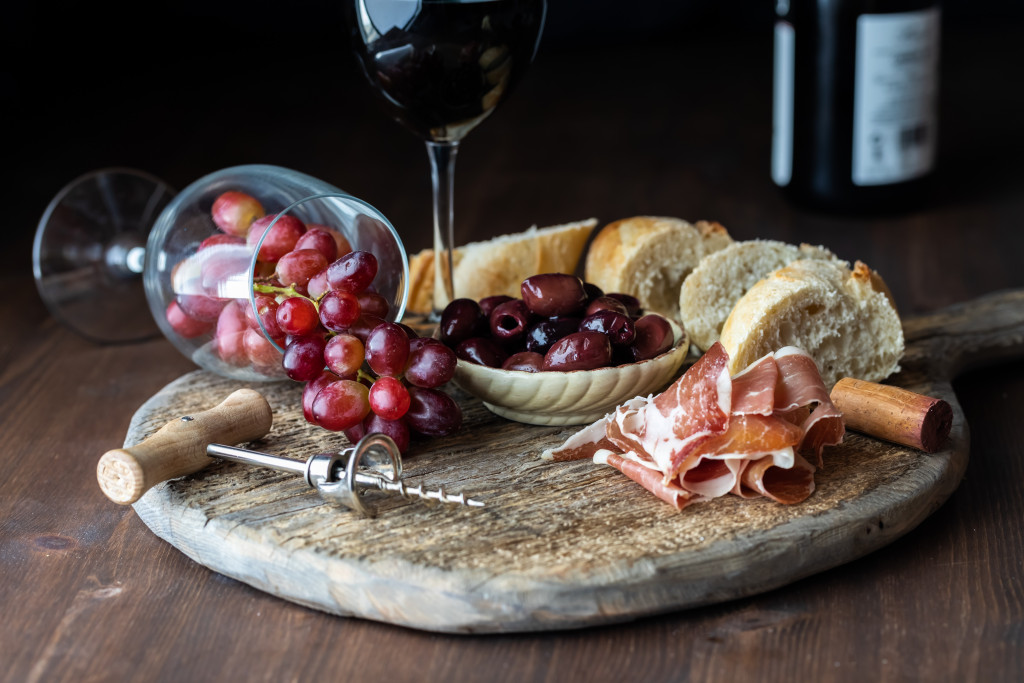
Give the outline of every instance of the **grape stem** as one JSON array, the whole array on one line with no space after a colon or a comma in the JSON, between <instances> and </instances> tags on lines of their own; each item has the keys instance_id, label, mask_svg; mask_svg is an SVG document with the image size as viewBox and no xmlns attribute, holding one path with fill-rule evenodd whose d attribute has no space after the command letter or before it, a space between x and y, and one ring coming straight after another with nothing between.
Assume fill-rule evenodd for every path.
<instances>
[{"instance_id":1,"label":"grape stem","mask_svg":"<svg viewBox=\"0 0 1024 683\"><path fill-rule=\"evenodd\" d=\"M253 288L255 292L262 293L284 294L288 297L298 297L309 298L296 290L294 284L289 285L288 288L267 284L254 283Z\"/></svg>"}]
</instances>

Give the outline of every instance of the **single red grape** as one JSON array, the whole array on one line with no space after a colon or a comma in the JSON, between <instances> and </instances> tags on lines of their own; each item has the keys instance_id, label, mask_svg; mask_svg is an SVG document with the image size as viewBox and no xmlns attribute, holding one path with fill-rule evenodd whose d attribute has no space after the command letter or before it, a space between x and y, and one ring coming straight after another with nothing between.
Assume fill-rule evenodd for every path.
<instances>
[{"instance_id":1,"label":"single red grape","mask_svg":"<svg viewBox=\"0 0 1024 683\"><path fill-rule=\"evenodd\" d=\"M376 257L371 252L359 251L351 251L333 262L328 268L328 281L332 289L348 291L356 294L364 291L368 288L377 274L378 264Z\"/></svg>"},{"instance_id":2,"label":"single red grape","mask_svg":"<svg viewBox=\"0 0 1024 683\"><path fill-rule=\"evenodd\" d=\"M248 327L243 334L243 345L251 364L256 371L268 376L280 375L282 359L281 353L264 335L261 331Z\"/></svg>"},{"instance_id":3,"label":"single red grape","mask_svg":"<svg viewBox=\"0 0 1024 683\"><path fill-rule=\"evenodd\" d=\"M325 370L315 379L306 383L303 389L301 400L303 415L307 422L313 424L317 424L313 415L313 402L319 392L324 386L340 379L339 377L330 372Z\"/></svg>"},{"instance_id":4,"label":"single red grape","mask_svg":"<svg viewBox=\"0 0 1024 683\"><path fill-rule=\"evenodd\" d=\"M217 320L214 339L214 346L220 358L228 364L241 367L248 363L248 357L244 345L244 332L248 327L245 319L245 315L238 300L231 300L222 310Z\"/></svg>"},{"instance_id":5,"label":"single red grape","mask_svg":"<svg viewBox=\"0 0 1024 683\"><path fill-rule=\"evenodd\" d=\"M297 241L294 250L311 249L316 250L322 254L328 263L333 262L340 255L338 251L338 244L332 235L325 230L310 225L307 230Z\"/></svg>"},{"instance_id":6,"label":"single red grape","mask_svg":"<svg viewBox=\"0 0 1024 683\"><path fill-rule=\"evenodd\" d=\"M313 401L312 410L316 424L331 431L342 431L360 423L370 411L368 397L369 391L367 387L359 382L343 379L328 384L321 389Z\"/></svg>"},{"instance_id":7,"label":"single red grape","mask_svg":"<svg viewBox=\"0 0 1024 683\"><path fill-rule=\"evenodd\" d=\"M264 208L257 199L243 192L231 190L223 193L214 200L211 210L211 215L215 224L227 234L244 237L247 233L254 220L264 216Z\"/></svg>"},{"instance_id":8,"label":"single red grape","mask_svg":"<svg viewBox=\"0 0 1024 683\"><path fill-rule=\"evenodd\" d=\"M454 375L457 364L457 358L454 351L439 341L431 338L417 339L415 346L411 345L410 353L404 377L410 384L424 388L434 388L442 385L451 380Z\"/></svg>"},{"instance_id":9,"label":"single red grape","mask_svg":"<svg viewBox=\"0 0 1024 683\"><path fill-rule=\"evenodd\" d=\"M336 244L336 253L338 257L342 256L352 251L351 245L348 239L338 230L329 226L318 224L309 224L307 229L312 230L314 229L323 231L329 234L334 240Z\"/></svg>"},{"instance_id":10,"label":"single red grape","mask_svg":"<svg viewBox=\"0 0 1024 683\"><path fill-rule=\"evenodd\" d=\"M338 375L344 377L357 373L365 358L365 348L363 342L355 336L348 334L338 334L327 341L324 351L324 359L327 367Z\"/></svg>"},{"instance_id":11,"label":"single red grape","mask_svg":"<svg viewBox=\"0 0 1024 683\"><path fill-rule=\"evenodd\" d=\"M187 339L195 338L211 331L214 327L215 323L211 321L202 321L194 318L185 313L176 301L171 301L166 310L166 319L174 331L180 336Z\"/></svg>"},{"instance_id":12,"label":"single red grape","mask_svg":"<svg viewBox=\"0 0 1024 683\"><path fill-rule=\"evenodd\" d=\"M358 300L360 308L362 312L382 318L386 318L390 308L386 299L381 295L375 292L365 291L358 294Z\"/></svg>"},{"instance_id":13,"label":"single red grape","mask_svg":"<svg viewBox=\"0 0 1024 683\"><path fill-rule=\"evenodd\" d=\"M358 441L363 435L377 433L384 434L392 439L402 454L407 452L410 441L409 427L403 419L395 420L388 420L372 412L367 415L359 427L359 436L352 443ZM346 435L351 440L352 436L346 431Z\"/></svg>"},{"instance_id":14,"label":"single red grape","mask_svg":"<svg viewBox=\"0 0 1024 683\"><path fill-rule=\"evenodd\" d=\"M275 271L277 278L283 286L294 285L306 286L317 273L327 268L328 261L320 252L314 249L301 249L296 246L296 249L285 254L278 260Z\"/></svg>"},{"instance_id":15,"label":"single red grape","mask_svg":"<svg viewBox=\"0 0 1024 683\"><path fill-rule=\"evenodd\" d=\"M296 243L306 229L304 224L297 218L291 215L284 215L275 223L273 228L260 247L258 257L259 261L275 263L283 256L294 249ZM247 236L247 244L255 248L271 223L277 218L277 213L259 218L252 223Z\"/></svg>"},{"instance_id":16,"label":"single red grape","mask_svg":"<svg viewBox=\"0 0 1024 683\"><path fill-rule=\"evenodd\" d=\"M328 282L326 268L312 277L307 285L307 293L310 298L317 301L327 292L331 290Z\"/></svg>"},{"instance_id":17,"label":"single red grape","mask_svg":"<svg viewBox=\"0 0 1024 683\"><path fill-rule=\"evenodd\" d=\"M242 237L221 233L217 233L203 240L199 245L197 249L197 253L208 248L219 245L245 245L245 239Z\"/></svg>"},{"instance_id":18,"label":"single red grape","mask_svg":"<svg viewBox=\"0 0 1024 683\"><path fill-rule=\"evenodd\" d=\"M451 397L439 390L410 387L409 391L411 400L409 409L405 416L406 422L413 431L426 436L446 436L454 433L461 426L462 416L459 406Z\"/></svg>"},{"instance_id":19,"label":"single red grape","mask_svg":"<svg viewBox=\"0 0 1024 683\"><path fill-rule=\"evenodd\" d=\"M324 352L326 343L322 336L315 335L297 337L287 344L282 362L286 374L292 379L298 381L311 381L319 376L325 367Z\"/></svg>"},{"instance_id":20,"label":"single red grape","mask_svg":"<svg viewBox=\"0 0 1024 683\"><path fill-rule=\"evenodd\" d=\"M341 331L346 330L352 326L360 316L361 312L358 299L355 295L346 291L333 290L326 293L320 301L319 306L319 320L324 327L333 331Z\"/></svg>"},{"instance_id":21,"label":"single red grape","mask_svg":"<svg viewBox=\"0 0 1024 683\"><path fill-rule=\"evenodd\" d=\"M401 381L393 377L384 376L376 380L370 389L368 397L371 408L376 415L389 420L397 420L404 416L409 408L411 399L408 391Z\"/></svg>"},{"instance_id":22,"label":"single red grape","mask_svg":"<svg viewBox=\"0 0 1024 683\"><path fill-rule=\"evenodd\" d=\"M281 331L287 335L306 335L312 333L319 326L320 320L316 307L311 300L302 297L290 297L279 304L276 314L276 321Z\"/></svg>"},{"instance_id":23,"label":"single red grape","mask_svg":"<svg viewBox=\"0 0 1024 683\"><path fill-rule=\"evenodd\" d=\"M385 322L375 327L368 336L365 343L366 355L366 360L371 369L379 376L401 376L405 368L409 353L409 339L404 330L398 324Z\"/></svg>"},{"instance_id":24,"label":"single red grape","mask_svg":"<svg viewBox=\"0 0 1024 683\"><path fill-rule=\"evenodd\" d=\"M176 299L182 310L191 318L205 322L215 322L230 300L225 298L217 298L196 294L180 294Z\"/></svg>"}]
</instances>

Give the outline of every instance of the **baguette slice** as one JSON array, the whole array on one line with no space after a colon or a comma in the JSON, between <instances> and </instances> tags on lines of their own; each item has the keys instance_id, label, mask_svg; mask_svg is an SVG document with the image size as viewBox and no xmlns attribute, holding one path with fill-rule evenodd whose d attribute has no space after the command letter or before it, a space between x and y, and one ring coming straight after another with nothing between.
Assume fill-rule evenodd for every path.
<instances>
[{"instance_id":1,"label":"baguette slice","mask_svg":"<svg viewBox=\"0 0 1024 683\"><path fill-rule=\"evenodd\" d=\"M736 304L723 327L720 340L730 356L730 371L735 374L768 353L789 345L801 347L815 359L825 385L830 388L843 376L872 381L881 381L899 370L899 362L904 352L904 338L900 319L889 291L880 276L859 260L852 271L841 262L830 260L798 260L774 272L753 286Z\"/></svg>"},{"instance_id":2,"label":"baguette slice","mask_svg":"<svg viewBox=\"0 0 1024 683\"><path fill-rule=\"evenodd\" d=\"M718 223L702 221L693 224L677 218L645 216L638 216L617 221L602 228L593 241L587 255L584 279L609 292L627 293L637 297L644 308L679 320L679 293L682 283L703 257L732 243L732 239L724 227Z\"/></svg>"},{"instance_id":3,"label":"baguette slice","mask_svg":"<svg viewBox=\"0 0 1024 683\"><path fill-rule=\"evenodd\" d=\"M733 243L704 257L693 271L684 281L680 291L679 304L681 319L690 335L692 343L702 350L707 350L719 338L724 324L737 301L755 284L773 271L800 259L836 259L835 255L825 247L803 244L796 246L773 240L748 240Z\"/></svg>"},{"instance_id":4,"label":"baguette slice","mask_svg":"<svg viewBox=\"0 0 1024 683\"><path fill-rule=\"evenodd\" d=\"M468 243L453 250L453 279L456 297L477 299L502 294L520 298L522 281L533 275L544 273L574 273L590 236L597 224L597 219L593 219L541 228L534 226L523 232L500 236L486 241ZM429 313L433 306L434 272L434 253L432 249L425 249L410 257L410 291L407 310L413 313Z\"/></svg>"}]
</instances>

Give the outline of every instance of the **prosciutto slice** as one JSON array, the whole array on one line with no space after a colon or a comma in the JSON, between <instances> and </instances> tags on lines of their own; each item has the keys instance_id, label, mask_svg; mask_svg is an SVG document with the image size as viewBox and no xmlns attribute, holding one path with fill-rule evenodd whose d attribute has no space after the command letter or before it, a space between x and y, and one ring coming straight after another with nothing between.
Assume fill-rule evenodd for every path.
<instances>
[{"instance_id":1,"label":"prosciutto slice","mask_svg":"<svg viewBox=\"0 0 1024 683\"><path fill-rule=\"evenodd\" d=\"M799 348L787 347L762 358L731 378L727 371L729 357L720 343L716 343L685 374L659 395L635 398L568 439L562 446L545 452L542 457L554 460L591 458L597 463L611 465L677 509L695 502L731 493L745 497L763 496L784 504L794 504L806 499L814 490L815 466L799 454L806 453L820 468L824 446L841 443L845 431L842 416L831 401L812 358Z\"/></svg>"}]
</instances>

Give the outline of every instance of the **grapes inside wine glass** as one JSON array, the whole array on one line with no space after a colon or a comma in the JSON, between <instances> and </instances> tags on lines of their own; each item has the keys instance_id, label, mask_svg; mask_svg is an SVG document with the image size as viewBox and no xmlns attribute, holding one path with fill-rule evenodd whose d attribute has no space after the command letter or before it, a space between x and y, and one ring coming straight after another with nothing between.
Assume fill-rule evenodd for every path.
<instances>
[{"instance_id":1,"label":"grapes inside wine glass","mask_svg":"<svg viewBox=\"0 0 1024 683\"><path fill-rule=\"evenodd\" d=\"M546 0L347 0L348 17L354 49L361 67L388 114L426 142L431 167L434 226L434 304L435 316L456 296L453 288L451 251L454 245L453 184L456 157L460 140L494 111L521 79L536 54L546 15Z\"/></svg>"},{"instance_id":2,"label":"grapes inside wine glass","mask_svg":"<svg viewBox=\"0 0 1024 683\"><path fill-rule=\"evenodd\" d=\"M326 237L337 250L364 249L378 255L381 274L373 283L380 306L387 306L389 320L402 315L408 293L408 268L405 250L393 226L371 206L325 182L292 170L266 164L226 168L198 179L176 195L153 176L129 169L105 169L71 182L50 204L37 230L33 261L40 293L55 316L77 332L100 343L134 341L159 331L198 366L230 378L254 381L284 379L280 348L265 333L253 307L254 278L284 272L288 277L301 276L313 266L303 256ZM291 225L295 240L279 239L278 225ZM272 258L257 259L260 250L275 251Z\"/></svg>"}]
</instances>

